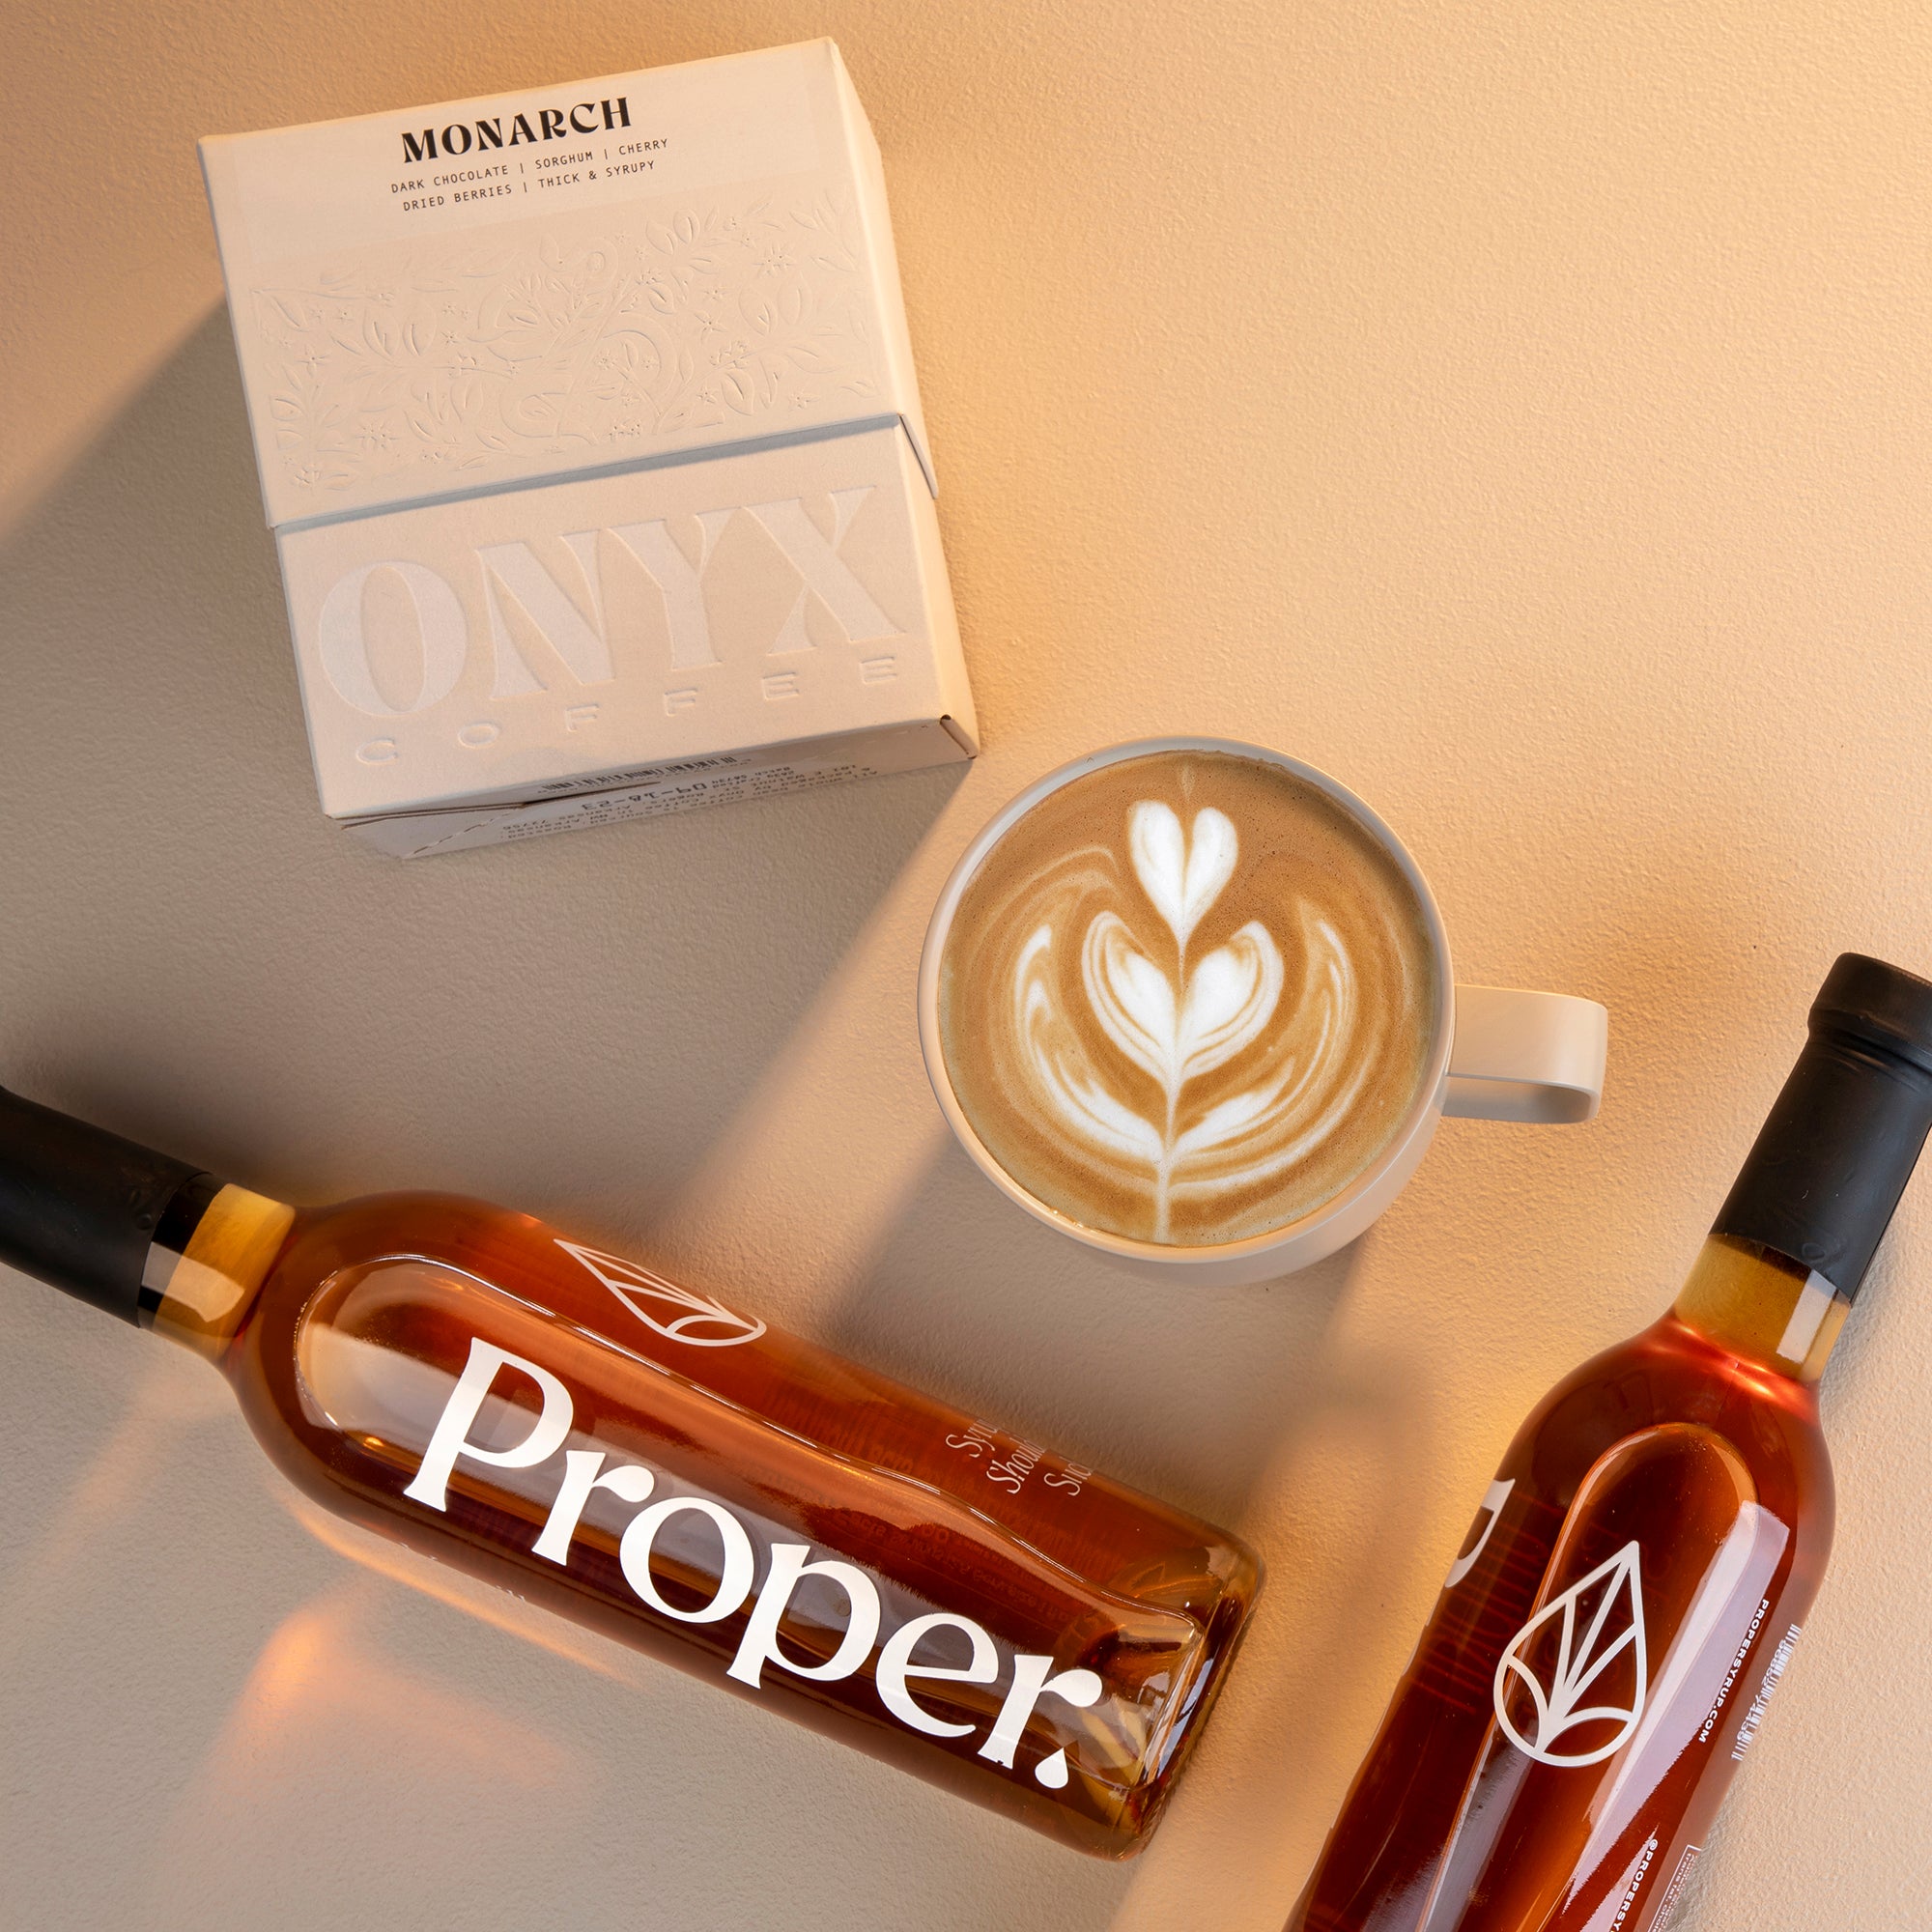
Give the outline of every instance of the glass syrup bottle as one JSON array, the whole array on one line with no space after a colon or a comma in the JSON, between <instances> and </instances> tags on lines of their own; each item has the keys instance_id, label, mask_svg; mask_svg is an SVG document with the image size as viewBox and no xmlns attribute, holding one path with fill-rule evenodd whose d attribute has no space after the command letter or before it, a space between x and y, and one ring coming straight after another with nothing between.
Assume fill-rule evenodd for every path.
<instances>
[{"instance_id":1,"label":"glass syrup bottle","mask_svg":"<svg viewBox=\"0 0 1932 1932\"><path fill-rule=\"evenodd\" d=\"M393 1194L298 1210L0 1091L0 1260L191 1349L228 1377L253 1433L285 1476L322 1506L1101 1857L1130 1856L1151 1833L1220 1689L1261 1580L1259 1559L1236 1538L621 1258L569 1239L533 1218L450 1196Z\"/></svg>"},{"instance_id":2,"label":"glass syrup bottle","mask_svg":"<svg viewBox=\"0 0 1932 1932\"><path fill-rule=\"evenodd\" d=\"M1584 1364L1543 1400L1509 1448L1286 1932L1664 1932L1789 1661L1827 1564L1833 1516L1832 1471L1818 1418L1817 1381L1932 1124L1932 984L1877 960L1847 953L1835 962L1810 1013L1809 1037L1671 1311L1648 1330Z\"/></svg>"}]
</instances>

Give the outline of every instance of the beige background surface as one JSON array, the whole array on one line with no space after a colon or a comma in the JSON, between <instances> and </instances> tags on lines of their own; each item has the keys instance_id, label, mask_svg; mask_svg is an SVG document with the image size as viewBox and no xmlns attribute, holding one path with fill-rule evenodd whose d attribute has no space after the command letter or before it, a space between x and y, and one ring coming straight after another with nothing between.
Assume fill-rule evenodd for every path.
<instances>
[{"instance_id":1,"label":"beige background surface","mask_svg":"<svg viewBox=\"0 0 1932 1932\"><path fill-rule=\"evenodd\" d=\"M1798 1045L1807 997L1842 947L1932 970L1927 307L1932 41L1919 7L1766 0L982 5L237 4L33 7L6 7L0 212L0 1068L11 1085L298 1199L410 1182L461 1188L541 1210L1244 1530L1273 1566L1250 1647L1159 1839L1137 1864L1095 1865L682 1679L496 1606L469 1615L345 1553L299 1518L206 1369L23 1280L0 1293L0 1912L8 1927L595 1927L1273 1932L1300 1883L1507 1435L1549 1380L1664 1304ZM884 146L955 586L990 749L978 767L404 867L368 854L319 817L191 139L829 34L839 39ZM1598 1125L1560 1133L1450 1122L1411 1190L1355 1250L1272 1289L1180 1300L1078 1252L1003 1203L950 1144L922 1076L910 1010L923 913L974 828L1025 781L1100 742L1178 728L1260 737L1335 771L1396 823L1436 883L1464 977L1589 992L1613 1010L1612 1088ZM1931 1213L1920 1182L1870 1283L1825 1396L1843 1496L1835 1569L1682 1920L1699 1932L1920 1925L1931 1882Z\"/></svg>"}]
</instances>

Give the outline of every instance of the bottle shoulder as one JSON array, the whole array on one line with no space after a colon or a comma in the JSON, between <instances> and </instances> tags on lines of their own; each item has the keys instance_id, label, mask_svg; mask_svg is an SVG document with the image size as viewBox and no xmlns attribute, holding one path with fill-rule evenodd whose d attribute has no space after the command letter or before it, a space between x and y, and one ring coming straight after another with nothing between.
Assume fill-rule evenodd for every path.
<instances>
[{"instance_id":1,"label":"bottle shoulder","mask_svg":"<svg viewBox=\"0 0 1932 1932\"><path fill-rule=\"evenodd\" d=\"M420 1253L453 1261L479 1241L512 1229L533 1229L539 1225L533 1218L474 1197L431 1190L391 1190L297 1209L293 1228L275 1266L277 1275L307 1266L324 1270L390 1254Z\"/></svg>"},{"instance_id":2,"label":"bottle shoulder","mask_svg":"<svg viewBox=\"0 0 1932 1932\"><path fill-rule=\"evenodd\" d=\"M348 1269L395 1259L415 1258L494 1278L506 1255L545 1251L549 1244L543 1224L534 1217L474 1197L431 1190L394 1190L297 1209L290 1232L263 1283L251 1327L285 1323L309 1302L320 1288Z\"/></svg>"},{"instance_id":3,"label":"bottle shoulder","mask_svg":"<svg viewBox=\"0 0 1932 1932\"><path fill-rule=\"evenodd\" d=\"M1804 1504L1806 1516L1829 1534L1832 1490L1830 1458L1819 1420L1815 1388L1727 1352L1668 1313L1650 1327L1588 1359L1552 1388L1523 1424L1505 1458L1504 1472L1554 1506L1565 1509L1584 1475L1613 1445L1643 1431L1675 1427L1704 1430L1730 1445L1770 1503Z\"/></svg>"}]
</instances>

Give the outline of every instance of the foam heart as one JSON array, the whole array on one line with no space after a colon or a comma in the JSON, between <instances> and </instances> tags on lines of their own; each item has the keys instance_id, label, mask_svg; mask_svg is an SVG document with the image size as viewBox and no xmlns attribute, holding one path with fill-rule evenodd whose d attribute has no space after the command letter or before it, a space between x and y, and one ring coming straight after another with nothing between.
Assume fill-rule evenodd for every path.
<instances>
[{"instance_id":1,"label":"foam heart","mask_svg":"<svg viewBox=\"0 0 1932 1932\"><path fill-rule=\"evenodd\" d=\"M1236 932L1227 944L1205 956L1190 975L1177 1028L1176 1058L1181 1084L1233 1060L1258 1037L1276 1010L1285 979L1282 956L1272 937L1259 922L1250 922Z\"/></svg>"},{"instance_id":2,"label":"foam heart","mask_svg":"<svg viewBox=\"0 0 1932 1932\"><path fill-rule=\"evenodd\" d=\"M1193 931L1231 879L1238 854L1238 838L1232 820L1211 806L1196 813L1190 834L1184 833L1178 814L1162 801L1139 801L1129 811L1129 849L1135 872L1147 895L1174 934L1179 948L1184 952Z\"/></svg>"},{"instance_id":3,"label":"foam heart","mask_svg":"<svg viewBox=\"0 0 1932 1932\"><path fill-rule=\"evenodd\" d=\"M1119 915L1109 911L1097 914L1089 925L1082 951L1082 980L1088 1000L1107 1036L1123 1055L1154 1079L1166 1094L1172 1095L1179 1090L1178 1006L1175 988L1167 974L1142 952Z\"/></svg>"}]
</instances>

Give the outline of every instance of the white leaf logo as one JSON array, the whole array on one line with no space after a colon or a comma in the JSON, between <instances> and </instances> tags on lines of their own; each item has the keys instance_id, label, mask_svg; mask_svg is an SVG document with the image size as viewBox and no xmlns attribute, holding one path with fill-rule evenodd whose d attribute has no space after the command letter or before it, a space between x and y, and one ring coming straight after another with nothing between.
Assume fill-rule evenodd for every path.
<instances>
[{"instance_id":1,"label":"white leaf logo","mask_svg":"<svg viewBox=\"0 0 1932 1932\"><path fill-rule=\"evenodd\" d=\"M1557 1767L1583 1767L1608 1758L1630 1739L1641 1717L1648 1686L1638 1543L1634 1540L1534 1616L1509 1644L1498 1663L1492 1690L1497 1723L1512 1743L1536 1761ZM1634 1690L1628 1702L1605 1701L1600 1679L1627 1650L1632 1656ZM1555 1748L1570 1731L1605 1721L1616 1725L1607 1741L1570 1753ZM1526 1691L1534 1714L1534 1736L1525 1737L1509 1712L1512 1688ZM1552 1638L1555 1650L1542 1678L1530 1653L1547 1660ZM1578 1624L1587 1614L1588 1621L1579 1638Z\"/></svg>"},{"instance_id":2,"label":"white leaf logo","mask_svg":"<svg viewBox=\"0 0 1932 1932\"><path fill-rule=\"evenodd\" d=\"M716 1300L682 1288L627 1260L557 1238L556 1244L580 1263L647 1327L669 1340L695 1347L731 1347L754 1341L767 1332L763 1321L735 1313Z\"/></svg>"}]
</instances>

